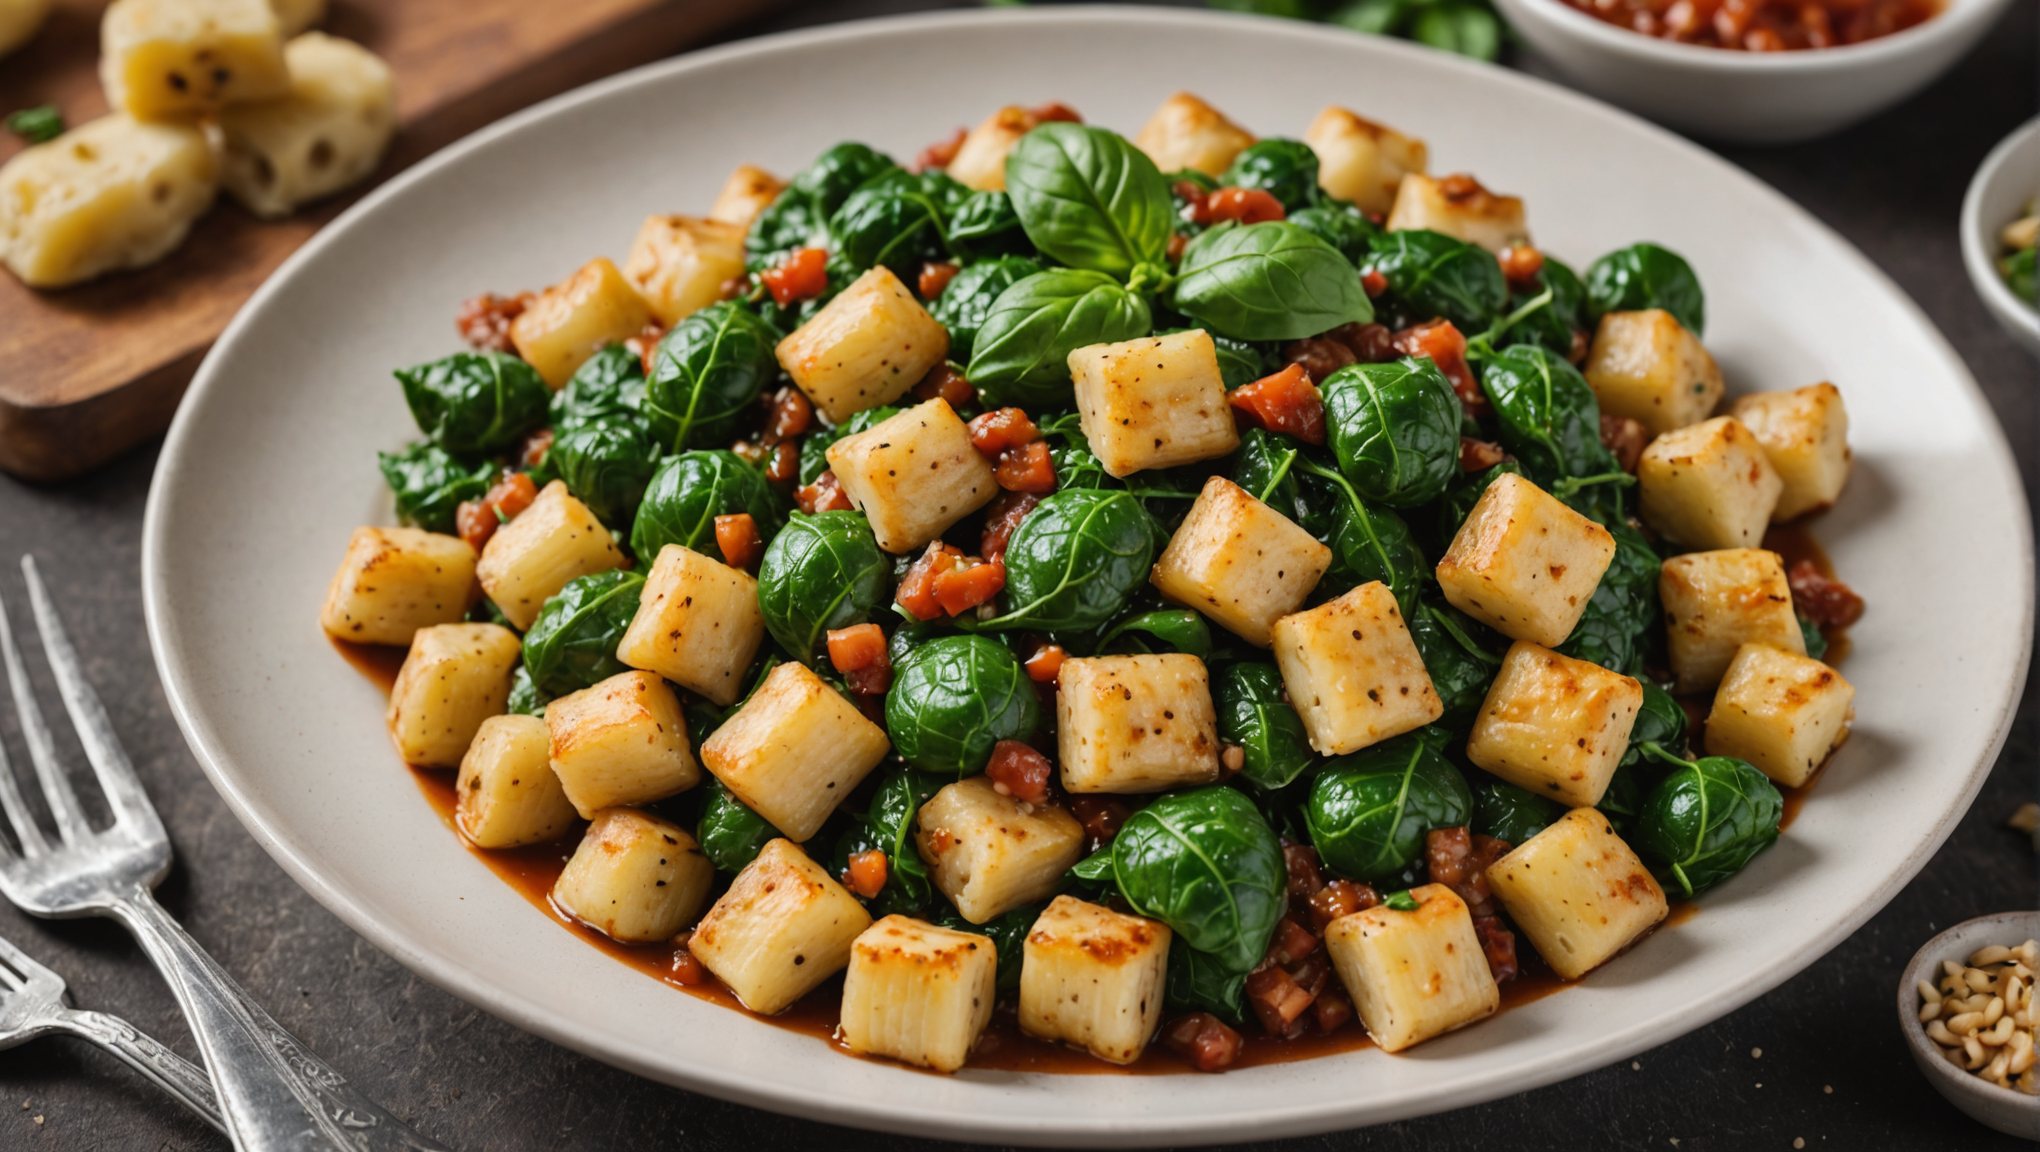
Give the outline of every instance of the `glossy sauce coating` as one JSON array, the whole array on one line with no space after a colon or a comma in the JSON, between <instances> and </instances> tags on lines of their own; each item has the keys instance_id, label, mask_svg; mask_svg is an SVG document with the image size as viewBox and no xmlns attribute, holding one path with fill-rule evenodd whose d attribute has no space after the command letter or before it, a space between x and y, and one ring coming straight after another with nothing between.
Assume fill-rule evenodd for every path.
<instances>
[{"instance_id":1,"label":"glossy sauce coating","mask_svg":"<svg viewBox=\"0 0 2040 1152\"><path fill-rule=\"evenodd\" d=\"M1918 25L1940 13L1944 0L1564 0L1571 6L1607 23L1648 36L1706 47L1759 52L1789 51L1837 47L1880 38Z\"/></svg>"}]
</instances>

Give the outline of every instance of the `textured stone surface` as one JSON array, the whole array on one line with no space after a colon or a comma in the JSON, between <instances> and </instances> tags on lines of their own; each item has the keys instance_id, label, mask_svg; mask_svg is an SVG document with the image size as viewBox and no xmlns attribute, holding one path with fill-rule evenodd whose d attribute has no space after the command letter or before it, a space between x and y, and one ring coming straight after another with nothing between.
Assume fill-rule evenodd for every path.
<instances>
[{"instance_id":1,"label":"textured stone surface","mask_svg":"<svg viewBox=\"0 0 2040 1152\"><path fill-rule=\"evenodd\" d=\"M203 779L171 722L148 652L139 597L139 536L153 448L62 489L36 489L0 478L0 592L25 609L12 557L33 549L53 575L76 641L173 836L179 860L161 895L189 929L287 1025L394 1111L452 1146L467 1149L911 1149L932 1144L847 1131L698 1097L638 1079L517 1031L419 980L353 934L294 885L243 831ZM1921 1081L1891 1023L1890 987L1915 948L1938 929L1974 915L2035 904L2034 855L2002 822L2034 789L2036 694L2029 692L2002 759L1968 817L1922 874L1848 943L1742 1011L1640 1057L1548 1088L1453 1113L1357 1132L1263 1146L1288 1150L1368 1147L1714 1149L1862 1149L2027 1147L1968 1122ZM1814 146L1726 153L1843 232L1913 295L1965 357L2003 419L2032 492L2040 473L2040 370L1995 328L1962 274L1953 227L1965 182L1991 145L2034 111L2035 10L2021 4L1974 58L1916 101ZM105 1055L60 1038L0 1053L0 1149L224 1149L227 1144ZM0 933L63 972L81 1004L123 1014L187 1054L194 1051L168 992L122 931L103 921L42 923L0 907ZM819 5L774 27L919 7L916 3L854 1ZM20 755L11 716L0 720L0 738Z\"/></svg>"}]
</instances>

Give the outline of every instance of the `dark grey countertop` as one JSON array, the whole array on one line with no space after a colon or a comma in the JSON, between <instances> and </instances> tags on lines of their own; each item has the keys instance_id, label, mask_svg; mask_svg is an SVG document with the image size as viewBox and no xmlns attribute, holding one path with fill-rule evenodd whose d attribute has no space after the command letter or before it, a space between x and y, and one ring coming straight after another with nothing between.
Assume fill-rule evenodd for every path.
<instances>
[{"instance_id":1,"label":"dark grey countertop","mask_svg":"<svg viewBox=\"0 0 2040 1152\"><path fill-rule=\"evenodd\" d=\"M755 1111L644 1081L518 1031L417 978L342 925L286 877L235 821L202 776L171 720L148 650L139 593L140 526L155 455L150 446L83 482L38 489L0 478L0 590L25 609L12 557L33 550L53 574L73 635L174 840L179 862L159 894L193 934L285 1024L397 1114L458 1149L933 1147ZM1471 1148L1768 1149L2011 1149L2025 1146L1969 1122L1920 1079L1892 1022L1891 987L1914 950L1937 930L1972 916L2036 904L2035 855L2004 820L2033 793L2040 686L2030 685L2003 755L1972 810L1926 869L1849 941L1776 990L1724 1019L1635 1059L1549 1087L1452 1113L1350 1133L1265 1145L1269 1149L1380 1147ZM2032 497L2040 477L2040 368L1994 326L1962 272L1954 229L1964 185L1989 148L2036 110L2036 10L2021 3L1976 53L1924 95L1851 131L1813 145L1722 152L1838 228L1913 296L1966 359L2006 427ZM224 1149L227 1144L107 1056L68 1040L44 1040L0 1054L0 1149ZM194 1050L168 991L124 932L105 921L42 922L0 907L0 933L65 974L80 1005L122 1014L187 1054ZM840 1L811 6L746 33L937 4ZM8 716L0 731L20 762L19 735ZM1931 605L1877 605L1879 611L1932 611Z\"/></svg>"}]
</instances>

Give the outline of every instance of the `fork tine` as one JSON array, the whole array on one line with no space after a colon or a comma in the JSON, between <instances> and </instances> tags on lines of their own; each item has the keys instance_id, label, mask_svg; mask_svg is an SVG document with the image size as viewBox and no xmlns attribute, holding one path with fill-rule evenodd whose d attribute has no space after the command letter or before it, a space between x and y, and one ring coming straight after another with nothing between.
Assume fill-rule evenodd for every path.
<instances>
[{"instance_id":1,"label":"fork tine","mask_svg":"<svg viewBox=\"0 0 2040 1152\"><path fill-rule=\"evenodd\" d=\"M37 703L8 619L4 598L0 598L0 656L4 658L20 724L36 772L64 842L70 843L89 833L89 828L78 805L77 798L56 756L51 734ZM10 813L18 833L26 823L32 826L32 818L24 806L17 816L13 809L19 805L19 793L9 798Z\"/></svg>"},{"instance_id":2,"label":"fork tine","mask_svg":"<svg viewBox=\"0 0 2040 1152\"><path fill-rule=\"evenodd\" d=\"M4 746L0 744L0 809L4 809L10 825L14 829L23 857L34 858L48 852L47 842L20 792L18 782ZM0 864L11 860L13 854L0 842ZM0 626L4 626L4 610L0 610Z\"/></svg>"},{"instance_id":3,"label":"fork tine","mask_svg":"<svg viewBox=\"0 0 2040 1152\"><path fill-rule=\"evenodd\" d=\"M12 980L12 987L18 988L39 978L61 979L51 970L35 961L17 948L4 938L0 936L0 979Z\"/></svg>"},{"instance_id":4,"label":"fork tine","mask_svg":"<svg viewBox=\"0 0 2040 1152\"><path fill-rule=\"evenodd\" d=\"M152 806L100 700L83 673L81 661L70 642L32 555L23 555L21 563L46 656L57 679L59 690L82 746L107 797L117 823L158 822Z\"/></svg>"}]
</instances>

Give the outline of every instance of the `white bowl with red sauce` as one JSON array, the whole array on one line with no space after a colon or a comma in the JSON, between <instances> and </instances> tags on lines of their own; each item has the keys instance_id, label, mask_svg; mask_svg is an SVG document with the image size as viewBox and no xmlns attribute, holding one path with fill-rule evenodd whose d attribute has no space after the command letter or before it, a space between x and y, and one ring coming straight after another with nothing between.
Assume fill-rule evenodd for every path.
<instances>
[{"instance_id":1,"label":"white bowl with red sauce","mask_svg":"<svg viewBox=\"0 0 2040 1152\"><path fill-rule=\"evenodd\" d=\"M1495 0L1498 7L1524 40L1582 89L1625 108L1694 135L1735 143L1782 144L1808 140L1843 129L1916 93L1959 61L1997 21L2011 0L1942 0L1940 11L1920 23L1886 35L1833 47L1759 51L1704 46L1647 35L1600 19L1563 0Z\"/></svg>"}]
</instances>

